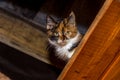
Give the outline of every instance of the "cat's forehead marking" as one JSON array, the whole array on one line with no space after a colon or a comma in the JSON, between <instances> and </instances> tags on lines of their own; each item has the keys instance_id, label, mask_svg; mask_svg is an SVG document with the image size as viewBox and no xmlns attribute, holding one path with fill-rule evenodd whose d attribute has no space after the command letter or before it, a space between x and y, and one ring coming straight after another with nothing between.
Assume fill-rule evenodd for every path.
<instances>
[{"instance_id":1,"label":"cat's forehead marking","mask_svg":"<svg viewBox=\"0 0 120 80\"><path fill-rule=\"evenodd\" d=\"M61 21L57 24L56 25L55 31L62 33L62 32L66 31L70 28L68 24L67 26L68 20L67 22L67 18L65 18L65 19Z\"/></svg>"},{"instance_id":2,"label":"cat's forehead marking","mask_svg":"<svg viewBox=\"0 0 120 80\"><path fill-rule=\"evenodd\" d=\"M64 26L63 21L61 21L58 26L57 29L59 31L63 30Z\"/></svg>"}]
</instances>

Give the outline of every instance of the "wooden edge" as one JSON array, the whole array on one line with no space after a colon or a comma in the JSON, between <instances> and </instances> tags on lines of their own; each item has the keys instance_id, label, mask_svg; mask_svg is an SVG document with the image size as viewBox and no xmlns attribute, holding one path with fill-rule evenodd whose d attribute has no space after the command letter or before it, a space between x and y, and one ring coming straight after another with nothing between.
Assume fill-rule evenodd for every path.
<instances>
[{"instance_id":1,"label":"wooden edge","mask_svg":"<svg viewBox=\"0 0 120 80\"><path fill-rule=\"evenodd\" d=\"M68 71L69 71L75 60L81 51L84 47L84 46L89 39L89 38L96 27L99 22L103 17L103 16L111 4L114 0L106 0L103 5L99 12L98 13L90 27L86 33L78 47L78 48L75 53L69 61L65 67L60 75L57 80L63 80L63 79L66 75Z\"/></svg>"}]
</instances>

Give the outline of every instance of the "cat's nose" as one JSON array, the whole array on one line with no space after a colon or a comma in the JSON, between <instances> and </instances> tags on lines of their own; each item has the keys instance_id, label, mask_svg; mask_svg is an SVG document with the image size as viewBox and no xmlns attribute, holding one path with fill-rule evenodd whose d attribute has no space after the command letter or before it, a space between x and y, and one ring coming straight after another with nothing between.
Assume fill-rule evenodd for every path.
<instances>
[{"instance_id":1,"label":"cat's nose","mask_svg":"<svg viewBox=\"0 0 120 80\"><path fill-rule=\"evenodd\" d=\"M65 40L58 40L58 43L65 43Z\"/></svg>"},{"instance_id":2,"label":"cat's nose","mask_svg":"<svg viewBox=\"0 0 120 80\"><path fill-rule=\"evenodd\" d=\"M63 34L62 41L65 41L66 39L66 38Z\"/></svg>"},{"instance_id":3,"label":"cat's nose","mask_svg":"<svg viewBox=\"0 0 120 80\"><path fill-rule=\"evenodd\" d=\"M58 40L58 44L61 46L67 45L66 44L66 42L62 40Z\"/></svg>"}]
</instances>

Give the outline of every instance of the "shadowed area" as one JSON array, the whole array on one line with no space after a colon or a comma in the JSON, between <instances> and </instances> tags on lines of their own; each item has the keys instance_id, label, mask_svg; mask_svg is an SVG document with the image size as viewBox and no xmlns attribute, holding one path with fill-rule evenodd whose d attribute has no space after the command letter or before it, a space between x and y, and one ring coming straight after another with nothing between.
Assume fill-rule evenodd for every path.
<instances>
[{"instance_id":1,"label":"shadowed area","mask_svg":"<svg viewBox=\"0 0 120 80\"><path fill-rule=\"evenodd\" d=\"M2 72L8 76L13 80L56 80L56 79L60 73L61 71L58 69L57 69L54 67L39 61L33 58L32 57L25 54L16 50L5 45L1 43L0 44L0 71Z\"/></svg>"}]
</instances>

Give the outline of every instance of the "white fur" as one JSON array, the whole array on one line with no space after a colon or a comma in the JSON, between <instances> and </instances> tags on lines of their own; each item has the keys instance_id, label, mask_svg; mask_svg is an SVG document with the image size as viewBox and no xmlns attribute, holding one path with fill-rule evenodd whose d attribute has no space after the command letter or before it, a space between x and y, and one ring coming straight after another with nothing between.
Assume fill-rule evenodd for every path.
<instances>
[{"instance_id":1,"label":"white fur","mask_svg":"<svg viewBox=\"0 0 120 80\"><path fill-rule=\"evenodd\" d=\"M73 45L74 44L77 42L78 42L79 38L79 35L82 35L78 32L76 36L74 38L70 39L66 45L62 47L58 45L54 42L50 40L49 41L51 44L55 46L57 54L56 52L56 54L60 59L67 60L70 58L71 58L71 57L75 51L75 49L70 52L69 50Z\"/></svg>"}]
</instances>

